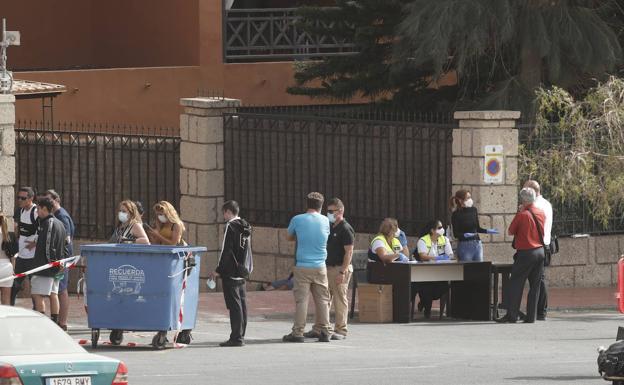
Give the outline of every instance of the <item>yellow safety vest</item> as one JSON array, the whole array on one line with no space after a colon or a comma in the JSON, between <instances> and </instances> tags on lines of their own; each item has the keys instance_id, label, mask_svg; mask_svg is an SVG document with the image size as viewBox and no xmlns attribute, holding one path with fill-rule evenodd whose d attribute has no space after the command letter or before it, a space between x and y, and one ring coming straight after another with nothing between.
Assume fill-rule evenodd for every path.
<instances>
[{"instance_id":1,"label":"yellow safety vest","mask_svg":"<svg viewBox=\"0 0 624 385\"><path fill-rule=\"evenodd\" d=\"M397 237L393 238L392 243L392 248L388 243L386 238L384 235L380 234L375 237L371 242L371 246L370 247L373 253L375 253L375 250L372 250L372 246L375 241L380 240L383 242L384 247L386 251L392 253L396 253L400 252L403 248Z\"/></svg>"},{"instance_id":2,"label":"yellow safety vest","mask_svg":"<svg viewBox=\"0 0 624 385\"><path fill-rule=\"evenodd\" d=\"M437 255L441 255L445 253L445 246L447 242L447 240L445 236L442 235L438 237L437 248ZM428 234L424 236L419 239L423 240L428 250L428 254L429 256L432 246L432 240L430 234Z\"/></svg>"}]
</instances>

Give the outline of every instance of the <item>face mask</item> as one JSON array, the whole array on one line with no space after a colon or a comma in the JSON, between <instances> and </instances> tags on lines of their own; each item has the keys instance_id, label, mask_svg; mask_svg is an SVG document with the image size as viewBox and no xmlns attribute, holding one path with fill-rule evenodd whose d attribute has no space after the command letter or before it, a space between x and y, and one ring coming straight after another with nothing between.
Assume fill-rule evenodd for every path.
<instances>
[{"instance_id":1,"label":"face mask","mask_svg":"<svg viewBox=\"0 0 624 385\"><path fill-rule=\"evenodd\" d=\"M398 238L399 237L401 232L400 229L396 229L398 230L395 232L394 236Z\"/></svg>"},{"instance_id":2,"label":"face mask","mask_svg":"<svg viewBox=\"0 0 624 385\"><path fill-rule=\"evenodd\" d=\"M119 213L118 211L118 218L121 223L123 223L127 222L129 218L128 213L120 211Z\"/></svg>"},{"instance_id":3,"label":"face mask","mask_svg":"<svg viewBox=\"0 0 624 385\"><path fill-rule=\"evenodd\" d=\"M166 216L164 215L158 215L158 220L162 223L166 223L168 220Z\"/></svg>"},{"instance_id":4,"label":"face mask","mask_svg":"<svg viewBox=\"0 0 624 385\"><path fill-rule=\"evenodd\" d=\"M471 198L467 199L464 203L465 207L472 207L474 203L472 199L473 198Z\"/></svg>"},{"instance_id":5,"label":"face mask","mask_svg":"<svg viewBox=\"0 0 624 385\"><path fill-rule=\"evenodd\" d=\"M327 215L327 219L328 218L330 223L335 223L336 219L334 214L332 213L328 213Z\"/></svg>"},{"instance_id":6,"label":"face mask","mask_svg":"<svg viewBox=\"0 0 624 385\"><path fill-rule=\"evenodd\" d=\"M436 229L436 233L441 236L445 234L445 232L444 228L440 228L442 229Z\"/></svg>"}]
</instances>

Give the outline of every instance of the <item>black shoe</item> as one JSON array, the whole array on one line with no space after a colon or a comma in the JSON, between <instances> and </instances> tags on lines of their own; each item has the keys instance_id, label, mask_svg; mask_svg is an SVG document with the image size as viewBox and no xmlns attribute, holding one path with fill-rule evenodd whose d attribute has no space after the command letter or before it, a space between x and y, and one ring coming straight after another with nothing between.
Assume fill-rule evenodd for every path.
<instances>
[{"instance_id":1,"label":"black shoe","mask_svg":"<svg viewBox=\"0 0 624 385\"><path fill-rule=\"evenodd\" d=\"M333 333L331 337L331 340L342 340L346 339L346 335L344 335L337 333Z\"/></svg>"},{"instance_id":2,"label":"black shoe","mask_svg":"<svg viewBox=\"0 0 624 385\"><path fill-rule=\"evenodd\" d=\"M220 347L240 347L244 346L244 342L240 341L236 341L228 340L219 344Z\"/></svg>"},{"instance_id":3,"label":"black shoe","mask_svg":"<svg viewBox=\"0 0 624 385\"><path fill-rule=\"evenodd\" d=\"M544 315L539 315L535 318L539 321L544 321L546 320L546 316Z\"/></svg>"},{"instance_id":4,"label":"black shoe","mask_svg":"<svg viewBox=\"0 0 624 385\"><path fill-rule=\"evenodd\" d=\"M322 334L314 330L310 330L310 331L303 333L303 337L306 338L320 338Z\"/></svg>"},{"instance_id":5,"label":"black shoe","mask_svg":"<svg viewBox=\"0 0 624 385\"><path fill-rule=\"evenodd\" d=\"M283 336L282 342L288 342L303 343L305 340L303 336L294 336L291 332L290 334Z\"/></svg>"},{"instance_id":6,"label":"black shoe","mask_svg":"<svg viewBox=\"0 0 624 385\"><path fill-rule=\"evenodd\" d=\"M319 337L318 338L318 342L330 342L330 335L326 332L321 332Z\"/></svg>"},{"instance_id":7,"label":"black shoe","mask_svg":"<svg viewBox=\"0 0 624 385\"><path fill-rule=\"evenodd\" d=\"M494 318L495 322L500 323L516 323L517 321L517 319L511 319L509 316L505 315L505 316L498 318Z\"/></svg>"},{"instance_id":8,"label":"black shoe","mask_svg":"<svg viewBox=\"0 0 624 385\"><path fill-rule=\"evenodd\" d=\"M526 319L522 322L525 323L535 323L535 320L532 320Z\"/></svg>"}]
</instances>

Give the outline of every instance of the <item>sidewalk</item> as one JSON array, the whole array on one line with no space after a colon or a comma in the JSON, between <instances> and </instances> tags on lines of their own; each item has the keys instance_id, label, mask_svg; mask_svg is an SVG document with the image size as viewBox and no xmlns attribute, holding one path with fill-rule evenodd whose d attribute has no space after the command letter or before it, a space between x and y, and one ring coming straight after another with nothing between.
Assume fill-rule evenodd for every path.
<instances>
[{"instance_id":1,"label":"sidewalk","mask_svg":"<svg viewBox=\"0 0 624 385\"><path fill-rule=\"evenodd\" d=\"M611 286L606 288L553 288L549 290L549 309L556 311L607 310L616 310L617 306L615 296L616 288ZM246 294L250 320L279 319L291 319L294 312L295 305L292 291L251 291ZM228 312L225 306L222 293L200 293L199 317L208 320L223 322L228 319ZM86 325L86 316L83 306L83 298L71 294L70 325ZM18 305L29 308L31 304L30 299L18 299ZM308 310L309 315L314 314L314 307L311 301ZM357 299L356 301L356 313L357 311ZM434 302L434 307L438 305Z\"/></svg>"}]
</instances>

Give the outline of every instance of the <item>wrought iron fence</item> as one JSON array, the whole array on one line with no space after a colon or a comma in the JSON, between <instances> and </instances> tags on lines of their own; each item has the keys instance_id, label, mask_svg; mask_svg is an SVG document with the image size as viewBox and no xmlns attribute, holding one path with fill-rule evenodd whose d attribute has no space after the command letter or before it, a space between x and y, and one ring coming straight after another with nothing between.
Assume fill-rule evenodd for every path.
<instances>
[{"instance_id":1,"label":"wrought iron fence","mask_svg":"<svg viewBox=\"0 0 624 385\"><path fill-rule=\"evenodd\" d=\"M320 190L327 198L338 196L345 202L347 218L358 232L376 232L381 219L388 216L398 218L402 229L412 234L420 231L423 224L433 218L448 219L447 200L451 193L452 126L409 122L328 117L238 112L224 115L225 151L225 199L235 199L240 202L245 215L256 225L285 227L292 216L303 211L306 193Z\"/></svg>"},{"instance_id":2,"label":"wrought iron fence","mask_svg":"<svg viewBox=\"0 0 624 385\"><path fill-rule=\"evenodd\" d=\"M553 234L564 236L576 234L590 234L594 235L605 234L624 233L624 213L617 213L610 218L606 225L601 222L594 219L591 208L585 201L569 202L561 202L551 196L550 191L550 187L545 184L541 185L543 195L551 202L553 209ZM563 133L553 130L552 134L536 136L531 134L534 129L534 125L530 123L518 125L520 145L523 146L522 152L534 153L542 149L548 149L555 145L570 143L573 139L569 132ZM528 179L527 170L520 168L519 172L520 180Z\"/></svg>"},{"instance_id":3,"label":"wrought iron fence","mask_svg":"<svg viewBox=\"0 0 624 385\"><path fill-rule=\"evenodd\" d=\"M270 8L266 9L237 9L225 10L223 16L224 56L226 62L257 61L266 61L320 58L335 55L343 55L355 52L355 44L329 36L316 36L303 31L297 24L299 18L296 14L296 8ZM317 27L331 27L331 24L320 22Z\"/></svg>"},{"instance_id":4,"label":"wrought iron fence","mask_svg":"<svg viewBox=\"0 0 624 385\"><path fill-rule=\"evenodd\" d=\"M69 131L57 131L43 130L20 123L15 130L17 143L16 160L17 186L28 185L42 191L53 188L62 196L62 204L71 214L76 224L76 237L105 240L110 234L114 223L117 204L124 199L140 200L145 205L147 221L149 214L149 207L158 200L167 200L177 207L179 203L179 151L180 139L176 137L84 132L84 125L77 125L80 129Z\"/></svg>"},{"instance_id":5,"label":"wrought iron fence","mask_svg":"<svg viewBox=\"0 0 624 385\"><path fill-rule=\"evenodd\" d=\"M106 134L139 135L153 137L174 137L179 136L179 127L159 126L147 126L135 124L117 123L85 122L57 122L51 125L50 122L17 119L15 126L23 130L45 131L64 132L74 132L98 134Z\"/></svg>"}]
</instances>

